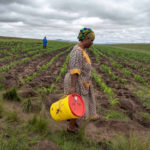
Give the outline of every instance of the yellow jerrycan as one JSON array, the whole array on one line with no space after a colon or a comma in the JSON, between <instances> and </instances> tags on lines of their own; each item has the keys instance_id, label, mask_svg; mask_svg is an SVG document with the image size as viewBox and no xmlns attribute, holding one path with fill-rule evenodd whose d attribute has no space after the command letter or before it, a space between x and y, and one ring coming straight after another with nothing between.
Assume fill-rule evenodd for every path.
<instances>
[{"instance_id":1,"label":"yellow jerrycan","mask_svg":"<svg viewBox=\"0 0 150 150\"><path fill-rule=\"evenodd\" d=\"M79 118L83 116L84 116L85 112L85 105L83 100L81 96L77 94L74 95L70 94L71 95L67 95L59 100L52 104L50 108L50 113L53 119L57 121L61 121L71 119Z\"/></svg>"}]
</instances>

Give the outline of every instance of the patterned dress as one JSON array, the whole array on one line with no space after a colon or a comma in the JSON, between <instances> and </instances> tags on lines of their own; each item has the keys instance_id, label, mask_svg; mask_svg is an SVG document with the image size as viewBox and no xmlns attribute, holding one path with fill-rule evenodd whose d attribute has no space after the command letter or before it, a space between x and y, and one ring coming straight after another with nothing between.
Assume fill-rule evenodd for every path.
<instances>
[{"instance_id":1,"label":"patterned dress","mask_svg":"<svg viewBox=\"0 0 150 150\"><path fill-rule=\"evenodd\" d=\"M64 85L64 94L69 94L71 89L71 75L77 73L78 75L78 77L76 83L76 90L75 92L82 96L83 99L85 104L86 109L85 118L96 115L96 104L95 100L94 91L91 81L91 61L85 50L80 48L77 44L72 50L70 54L70 58L69 62L68 71L66 75L65 74Z\"/></svg>"}]
</instances>

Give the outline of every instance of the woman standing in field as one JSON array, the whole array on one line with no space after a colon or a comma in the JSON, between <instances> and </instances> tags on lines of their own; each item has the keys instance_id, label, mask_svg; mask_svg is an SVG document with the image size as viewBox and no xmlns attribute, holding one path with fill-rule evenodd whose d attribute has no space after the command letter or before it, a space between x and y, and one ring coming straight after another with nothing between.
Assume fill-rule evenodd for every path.
<instances>
[{"instance_id":1,"label":"woman standing in field","mask_svg":"<svg viewBox=\"0 0 150 150\"><path fill-rule=\"evenodd\" d=\"M95 38L95 35L93 31L89 28L85 28L81 29L78 36L79 42L71 51L70 56L68 72L65 77L64 82L64 93L67 94L73 94L77 93L82 96L83 99L85 104L86 110L84 118L87 119L97 119L98 117L98 115L96 113L96 105L93 87L91 81L91 61L89 57L86 52L86 48L88 48L92 45ZM76 120L77 119L70 119L69 125L67 129L67 131L75 133L77 130L76 125L77 127Z\"/></svg>"}]
</instances>

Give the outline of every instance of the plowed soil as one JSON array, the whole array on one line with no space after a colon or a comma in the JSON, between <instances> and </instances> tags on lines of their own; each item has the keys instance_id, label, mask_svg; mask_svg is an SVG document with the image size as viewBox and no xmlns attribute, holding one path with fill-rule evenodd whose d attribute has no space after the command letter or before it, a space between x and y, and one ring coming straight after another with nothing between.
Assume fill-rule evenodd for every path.
<instances>
[{"instance_id":1,"label":"plowed soil","mask_svg":"<svg viewBox=\"0 0 150 150\"><path fill-rule=\"evenodd\" d=\"M79 124L81 124L81 126L86 123L86 135L96 140L100 137L104 136L109 137L114 133L112 132L128 134L132 131L137 131L148 132L150 128L150 122L143 119L138 113L143 112L149 113L149 110L145 109L140 99L128 88L123 84L120 83L116 80L112 80L110 76L106 73L96 61L94 54L90 51L88 51L89 56L92 62L92 66L96 73L100 75L107 86L113 89L115 96L119 99L119 103L114 107L111 106L107 95L103 93L103 91L98 87L97 83L93 81L93 84L95 88L95 93L97 104L97 112L100 116L99 120L93 121L87 121L79 120ZM55 60L52 65L45 70L39 71L39 67L46 63L50 61L49 60L61 51L56 50L58 51L48 53L28 62L22 63L13 68L4 74L4 78L3 82L6 89L13 88L11 87L16 87L23 90L28 94L30 93L30 97L39 95L34 88L41 88L43 87L48 88L52 83L56 84L56 88L52 94L46 94L45 104L48 112L49 112L49 108L52 103L60 98L63 94L63 84L64 74L60 82L56 82L56 78L65 60L65 59L69 52L67 52ZM122 74L120 70L113 68L109 60L101 56L100 59L101 63L109 66L114 74L120 77L128 79L127 80L128 85L132 85L132 82L134 82L134 77L127 77ZM117 119L112 119L106 120L103 116L107 111L112 109L125 114L129 121L125 121ZM119 63L123 65L126 68L139 75L148 77L141 73L140 73L133 68L115 59ZM29 82L23 85L23 82L27 76L31 75L35 72L37 72L37 76ZM67 126L67 122L62 123L62 127ZM60 50L64 51L68 48L64 48ZM4 65L1 62L0 65ZM25 95L24 97L29 97Z\"/></svg>"},{"instance_id":2,"label":"plowed soil","mask_svg":"<svg viewBox=\"0 0 150 150\"><path fill-rule=\"evenodd\" d=\"M124 112L131 120L137 122L142 125L146 127L150 127L150 122L148 121L142 120L142 118L139 118L141 117L136 114L141 111L142 112L149 112L146 108L145 110L140 99L128 88L126 88L125 84L121 84L117 81L111 79L109 75L105 72L104 72L100 66L101 65L97 65L97 63L93 54L91 53L93 52L89 52L89 55L92 61L92 65L93 67L96 71L102 78L104 82L105 82L107 86L112 88L115 92L116 96L119 100L120 103L116 109L117 110ZM120 77L123 77L123 75L121 76L121 74L118 69L113 68L108 60L102 57L100 57L100 60L102 64L107 64L111 69L114 74L119 76ZM132 83L133 78L129 78L131 79L128 79L129 83ZM99 87L96 86L97 90ZM101 100L102 102L102 99Z\"/></svg>"},{"instance_id":3,"label":"plowed soil","mask_svg":"<svg viewBox=\"0 0 150 150\"><path fill-rule=\"evenodd\" d=\"M14 87L18 87L22 86L21 80L24 80L25 77L29 75L33 75L31 74L37 71L38 71L39 67L43 65L44 64L45 64L53 57L59 52L57 51L53 52L50 52L46 54L44 54L41 56L33 60L23 63L22 63L19 65L18 65L7 72L5 74L5 78L4 83L6 88L10 88L16 86ZM61 51L65 50L67 48L63 48L62 50L61 48ZM60 50L58 51L60 52Z\"/></svg>"}]
</instances>

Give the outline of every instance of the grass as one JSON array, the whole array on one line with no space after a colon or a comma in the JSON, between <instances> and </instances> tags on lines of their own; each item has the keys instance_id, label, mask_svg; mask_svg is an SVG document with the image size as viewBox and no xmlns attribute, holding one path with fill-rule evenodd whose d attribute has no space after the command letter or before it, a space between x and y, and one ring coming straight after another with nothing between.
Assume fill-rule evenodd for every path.
<instances>
[{"instance_id":1,"label":"grass","mask_svg":"<svg viewBox=\"0 0 150 150\"><path fill-rule=\"evenodd\" d=\"M149 122L150 122L150 114L145 112L141 112L140 114L142 115L143 119Z\"/></svg>"},{"instance_id":2,"label":"grass","mask_svg":"<svg viewBox=\"0 0 150 150\"><path fill-rule=\"evenodd\" d=\"M7 91L3 94L3 98L8 100L15 101L21 101L21 99L18 95L17 90L16 92L16 88L13 88Z\"/></svg>"},{"instance_id":3,"label":"grass","mask_svg":"<svg viewBox=\"0 0 150 150\"><path fill-rule=\"evenodd\" d=\"M0 150L29 150L30 148L30 147L27 141L28 139L28 137L26 136L19 135L18 129L17 131L15 130L13 131L8 131L10 132L9 135L10 137L8 138L4 135L0 135Z\"/></svg>"},{"instance_id":4,"label":"grass","mask_svg":"<svg viewBox=\"0 0 150 150\"><path fill-rule=\"evenodd\" d=\"M146 138L137 136L138 135L132 135L132 133L129 137L121 136L116 136L114 142L113 140L113 144L111 148L113 148L110 150L150 150L150 138Z\"/></svg>"},{"instance_id":5,"label":"grass","mask_svg":"<svg viewBox=\"0 0 150 150\"><path fill-rule=\"evenodd\" d=\"M4 85L2 81L4 80L4 77L2 73L0 73L0 90L4 88Z\"/></svg>"},{"instance_id":6,"label":"grass","mask_svg":"<svg viewBox=\"0 0 150 150\"><path fill-rule=\"evenodd\" d=\"M118 119L122 120L127 121L127 119L125 115L121 112L118 112L113 110L109 110L106 115L106 119L108 120L109 119Z\"/></svg>"},{"instance_id":7,"label":"grass","mask_svg":"<svg viewBox=\"0 0 150 150\"><path fill-rule=\"evenodd\" d=\"M1 103L0 105L0 118L4 117L3 116L3 113L4 109Z\"/></svg>"},{"instance_id":8,"label":"grass","mask_svg":"<svg viewBox=\"0 0 150 150\"><path fill-rule=\"evenodd\" d=\"M22 63L29 61L30 61L31 58L27 57L22 59L21 60Z\"/></svg>"},{"instance_id":9,"label":"grass","mask_svg":"<svg viewBox=\"0 0 150 150\"><path fill-rule=\"evenodd\" d=\"M46 93L52 93L54 90L56 86L56 84L52 83L49 88L47 88L43 87L43 91Z\"/></svg>"},{"instance_id":10,"label":"grass","mask_svg":"<svg viewBox=\"0 0 150 150\"><path fill-rule=\"evenodd\" d=\"M40 116L39 119L35 114L28 122L28 128L35 132L42 133L43 133L47 132L48 122L49 121L45 119Z\"/></svg>"},{"instance_id":11,"label":"grass","mask_svg":"<svg viewBox=\"0 0 150 150\"><path fill-rule=\"evenodd\" d=\"M103 149L101 150L112 150L112 142L107 140L104 138L103 137L100 141L99 143L98 141L99 146Z\"/></svg>"},{"instance_id":12,"label":"grass","mask_svg":"<svg viewBox=\"0 0 150 150\"><path fill-rule=\"evenodd\" d=\"M133 89L133 87L131 88L129 87L133 92L142 102L144 107L148 108L149 110L150 108L150 100L149 87L145 86L141 86L141 85L135 84Z\"/></svg>"},{"instance_id":13,"label":"grass","mask_svg":"<svg viewBox=\"0 0 150 150\"><path fill-rule=\"evenodd\" d=\"M59 147L63 150L150 150L150 138L145 136L146 137L140 137L134 134L130 134L129 136L117 135L113 136L113 138L106 140L105 138L99 139L99 141L97 144L96 142L89 139L85 136L85 128L83 127L80 132L79 134L71 134L64 130L58 130L53 134L42 135L41 132L35 132L34 135L32 130L28 131L24 129L24 131L22 127L17 127L15 131L11 126L9 126L1 133L0 138L0 150L31 150L33 146L39 142L40 141L45 139L50 140L59 145ZM31 122L32 125L36 123L37 122L35 118L34 116L34 118Z\"/></svg>"},{"instance_id":14,"label":"grass","mask_svg":"<svg viewBox=\"0 0 150 150\"><path fill-rule=\"evenodd\" d=\"M62 130L64 131L57 131L55 137L54 136L49 137L50 139L51 140L56 143L60 146L62 150L99 150L97 149L101 150L98 144L93 141L90 140L85 137L85 136L83 137L79 134L71 134L66 131Z\"/></svg>"},{"instance_id":15,"label":"grass","mask_svg":"<svg viewBox=\"0 0 150 150\"><path fill-rule=\"evenodd\" d=\"M10 111L8 112L6 112L6 120L9 122L19 122L19 118L17 112L15 111L11 111L13 112Z\"/></svg>"},{"instance_id":16,"label":"grass","mask_svg":"<svg viewBox=\"0 0 150 150\"><path fill-rule=\"evenodd\" d=\"M137 134L130 134L129 137L121 135L116 135L112 138L114 139L109 140L101 139L99 143L99 144L102 149L103 150L150 150L150 138L148 137L143 137L145 138L135 135Z\"/></svg>"},{"instance_id":17,"label":"grass","mask_svg":"<svg viewBox=\"0 0 150 150\"><path fill-rule=\"evenodd\" d=\"M135 52L141 52L146 54L150 54L149 48L150 46L150 44L118 44L114 45L111 45L111 46L116 48L120 48L122 51L127 50Z\"/></svg>"},{"instance_id":18,"label":"grass","mask_svg":"<svg viewBox=\"0 0 150 150\"><path fill-rule=\"evenodd\" d=\"M0 135L0 150L32 150L32 145L35 145L41 138L40 136L34 135L34 136L32 135L21 127L20 126L14 129L12 126L7 126L7 127Z\"/></svg>"},{"instance_id":19,"label":"grass","mask_svg":"<svg viewBox=\"0 0 150 150\"><path fill-rule=\"evenodd\" d=\"M27 113L31 112L32 106L31 99L30 98L26 100L23 102L23 111Z\"/></svg>"},{"instance_id":20,"label":"grass","mask_svg":"<svg viewBox=\"0 0 150 150\"><path fill-rule=\"evenodd\" d=\"M41 140L47 139L50 140L59 145L59 147L63 150L84 150L82 149L91 150L95 150L99 149L99 145L92 141L91 141L84 136L84 138L81 138L80 135L77 135L71 134L63 130L61 131L57 131L55 134L51 135L52 134L43 135L39 132L35 132L34 135L32 131L28 131L24 129L19 127L15 130L10 126L5 130L3 132L0 136L0 150L32 150L32 146L33 146L39 142ZM33 122L35 123L36 121L34 120Z\"/></svg>"},{"instance_id":21,"label":"grass","mask_svg":"<svg viewBox=\"0 0 150 150\"><path fill-rule=\"evenodd\" d=\"M142 83L144 85L148 85L148 84L145 79L146 78L144 78L139 75L134 75L135 80L138 82Z\"/></svg>"}]
</instances>

